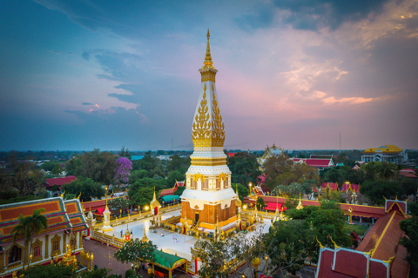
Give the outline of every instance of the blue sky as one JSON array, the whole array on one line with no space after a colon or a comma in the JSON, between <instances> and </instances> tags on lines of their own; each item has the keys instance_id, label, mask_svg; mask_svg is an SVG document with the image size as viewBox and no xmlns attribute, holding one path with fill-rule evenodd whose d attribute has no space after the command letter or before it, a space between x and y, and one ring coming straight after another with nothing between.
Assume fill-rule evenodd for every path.
<instances>
[{"instance_id":1,"label":"blue sky","mask_svg":"<svg viewBox=\"0 0 418 278\"><path fill-rule=\"evenodd\" d=\"M342 148L360 148L377 147L384 144L395 144L402 148L418 148L418 131L416 127L418 96L418 4L414 1L290 1L74 1L15 1L0 1L0 131L0 150L62 150L119 149L123 144L131 150L170 149L172 140L176 149L192 149L191 126L200 86L199 70L204 60L207 27L211 29L211 49L215 68L219 70L216 84L226 128L225 148L260 149L273 142L287 149L339 148L339 131L342 135Z\"/></svg>"}]
</instances>

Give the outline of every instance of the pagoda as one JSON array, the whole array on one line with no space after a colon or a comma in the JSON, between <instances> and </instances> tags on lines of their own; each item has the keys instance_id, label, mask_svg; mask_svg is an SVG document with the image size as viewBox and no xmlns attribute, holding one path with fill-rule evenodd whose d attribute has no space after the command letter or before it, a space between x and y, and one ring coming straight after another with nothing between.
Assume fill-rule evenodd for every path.
<instances>
[{"instance_id":1,"label":"pagoda","mask_svg":"<svg viewBox=\"0 0 418 278\"><path fill-rule=\"evenodd\" d=\"M192 139L194 146L194 151L191 157L191 165L186 174L186 188L181 197L182 201L181 218L182 223L186 222L196 228L214 230L216 226L228 228L236 225L237 216L236 211L236 202L237 196L231 187L231 172L226 164L226 156L223 150L225 135L224 124L220 109L218 97L215 84L215 78L217 71L213 66L209 42L210 33L208 29L207 40L206 56L202 67L199 71L201 75L201 87L192 125Z\"/></svg>"}]
</instances>

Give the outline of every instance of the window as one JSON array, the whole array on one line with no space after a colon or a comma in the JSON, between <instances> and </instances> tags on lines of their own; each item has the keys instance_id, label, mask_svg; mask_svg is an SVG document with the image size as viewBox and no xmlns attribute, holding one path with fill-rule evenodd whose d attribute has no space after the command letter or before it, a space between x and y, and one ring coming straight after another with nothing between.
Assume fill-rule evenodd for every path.
<instances>
[{"instance_id":1,"label":"window","mask_svg":"<svg viewBox=\"0 0 418 278\"><path fill-rule=\"evenodd\" d=\"M33 243L32 248L32 262L36 262L42 260L42 246L43 242L38 239Z\"/></svg>"},{"instance_id":2,"label":"window","mask_svg":"<svg viewBox=\"0 0 418 278\"><path fill-rule=\"evenodd\" d=\"M56 241L52 243L52 251L58 251L59 250L59 246L60 242Z\"/></svg>"},{"instance_id":3,"label":"window","mask_svg":"<svg viewBox=\"0 0 418 278\"><path fill-rule=\"evenodd\" d=\"M208 181L207 177L206 177L203 183L203 190L208 190Z\"/></svg>"},{"instance_id":4,"label":"window","mask_svg":"<svg viewBox=\"0 0 418 278\"><path fill-rule=\"evenodd\" d=\"M22 259L21 254L22 256L22 248L20 248L16 245L14 245L8 252L8 264L10 264L21 261Z\"/></svg>"},{"instance_id":5,"label":"window","mask_svg":"<svg viewBox=\"0 0 418 278\"><path fill-rule=\"evenodd\" d=\"M51 256L53 256L57 255L61 253L60 248L61 241L61 237L57 234L51 239Z\"/></svg>"},{"instance_id":6,"label":"window","mask_svg":"<svg viewBox=\"0 0 418 278\"><path fill-rule=\"evenodd\" d=\"M219 190L220 188L220 182L218 178L216 180L216 189Z\"/></svg>"},{"instance_id":7,"label":"window","mask_svg":"<svg viewBox=\"0 0 418 278\"><path fill-rule=\"evenodd\" d=\"M34 247L33 252L33 257L39 257L40 255L40 246L36 246L38 247Z\"/></svg>"}]
</instances>

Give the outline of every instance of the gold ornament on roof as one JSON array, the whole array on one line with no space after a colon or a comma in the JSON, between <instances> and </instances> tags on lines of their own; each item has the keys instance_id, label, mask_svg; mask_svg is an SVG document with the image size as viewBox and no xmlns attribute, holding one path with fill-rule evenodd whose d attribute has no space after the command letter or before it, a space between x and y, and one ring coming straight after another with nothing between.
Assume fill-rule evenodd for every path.
<instances>
[{"instance_id":1,"label":"gold ornament on roof","mask_svg":"<svg viewBox=\"0 0 418 278\"><path fill-rule=\"evenodd\" d=\"M142 239L140 240L144 243L149 241L146 235L146 232L144 227L144 234Z\"/></svg>"},{"instance_id":2,"label":"gold ornament on roof","mask_svg":"<svg viewBox=\"0 0 418 278\"><path fill-rule=\"evenodd\" d=\"M235 203L235 204L237 207L241 207L242 203L242 202L239 197L238 187L236 190L236 198L237 196Z\"/></svg>"},{"instance_id":3,"label":"gold ornament on roof","mask_svg":"<svg viewBox=\"0 0 418 278\"><path fill-rule=\"evenodd\" d=\"M210 46L209 41L210 35L209 30L208 28L207 37L207 43L206 52L205 61L203 62L204 66L203 65L202 69L211 68L209 69L214 69L211 55L210 50Z\"/></svg>"},{"instance_id":4,"label":"gold ornament on roof","mask_svg":"<svg viewBox=\"0 0 418 278\"><path fill-rule=\"evenodd\" d=\"M222 147L225 139L224 125L216 97L214 84L217 71L213 66L213 64L210 52L209 39L210 35L208 31L207 35L208 39L206 55L203 67L199 70L201 74L201 82L205 82L204 87L204 94L197 110L192 128L192 139L195 147ZM211 85L212 96L207 90L207 81L213 82ZM208 100L212 106L210 112Z\"/></svg>"},{"instance_id":5,"label":"gold ornament on roof","mask_svg":"<svg viewBox=\"0 0 418 278\"><path fill-rule=\"evenodd\" d=\"M212 125L212 140L216 142L221 142L222 147L225 139L224 125L218 104L215 95L214 91L213 90L213 95L212 120L213 118Z\"/></svg>"},{"instance_id":6,"label":"gold ornament on roof","mask_svg":"<svg viewBox=\"0 0 418 278\"><path fill-rule=\"evenodd\" d=\"M155 186L154 188L154 192L153 199L150 204L151 209L155 208L156 207L161 207L161 206L157 199L156 200Z\"/></svg>"}]
</instances>

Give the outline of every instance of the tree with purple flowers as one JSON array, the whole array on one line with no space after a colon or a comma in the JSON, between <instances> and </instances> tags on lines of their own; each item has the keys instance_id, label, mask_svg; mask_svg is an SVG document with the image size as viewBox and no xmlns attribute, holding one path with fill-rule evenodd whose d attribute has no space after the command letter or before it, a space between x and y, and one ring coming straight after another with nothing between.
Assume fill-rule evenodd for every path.
<instances>
[{"instance_id":1,"label":"tree with purple flowers","mask_svg":"<svg viewBox=\"0 0 418 278\"><path fill-rule=\"evenodd\" d=\"M115 171L116 174L115 175L114 179L117 184L122 183L120 182L126 183L128 182L129 174L130 176L130 171L132 168L132 164L130 160L128 158L124 157L119 157L121 158L118 158L116 162L117 162L118 166Z\"/></svg>"}]
</instances>

